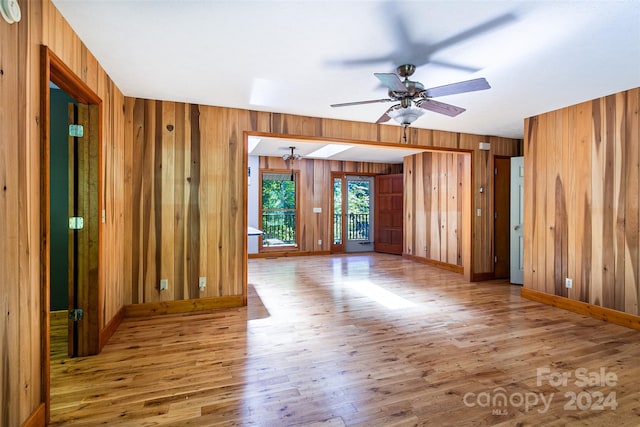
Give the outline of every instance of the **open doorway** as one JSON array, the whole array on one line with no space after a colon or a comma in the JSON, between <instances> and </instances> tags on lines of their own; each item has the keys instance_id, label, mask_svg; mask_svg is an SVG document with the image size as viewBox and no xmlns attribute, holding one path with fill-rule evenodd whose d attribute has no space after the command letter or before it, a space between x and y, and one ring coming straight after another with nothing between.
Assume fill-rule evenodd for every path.
<instances>
[{"instance_id":1,"label":"open doorway","mask_svg":"<svg viewBox=\"0 0 640 427\"><path fill-rule=\"evenodd\" d=\"M42 385L46 421L50 420L50 396L52 351L59 357L70 356L86 356L100 353L100 327L102 320L99 305L100 286L99 277L99 219L100 215L99 196L100 136L101 99L45 46L42 46L42 114L43 121L41 171L41 222L43 231L41 280L42 284L42 358L43 362Z\"/></svg>"},{"instance_id":2,"label":"open doorway","mask_svg":"<svg viewBox=\"0 0 640 427\"><path fill-rule=\"evenodd\" d=\"M77 102L61 89L54 84L50 82L50 118L49 122L50 136L49 164L50 200L49 204L50 214L50 284L49 288L50 300L50 355L52 363L70 356L74 356L74 339L70 340L69 327L69 232L67 224L69 217L69 183L70 179L69 160L69 123L68 110L70 106L77 109Z\"/></svg>"}]
</instances>

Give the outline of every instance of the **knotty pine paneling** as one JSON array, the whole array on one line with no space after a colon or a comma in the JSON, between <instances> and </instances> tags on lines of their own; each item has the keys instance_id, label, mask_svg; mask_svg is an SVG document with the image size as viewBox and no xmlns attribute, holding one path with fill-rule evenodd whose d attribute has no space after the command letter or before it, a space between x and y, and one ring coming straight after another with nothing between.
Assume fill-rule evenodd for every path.
<instances>
[{"instance_id":1,"label":"knotty pine paneling","mask_svg":"<svg viewBox=\"0 0 640 427\"><path fill-rule=\"evenodd\" d=\"M525 287L534 290L636 315L640 314L638 303L640 296L638 235L640 222L639 198L640 129L638 116L640 105L640 87L529 118L525 122ZM567 277L573 278L573 289L567 289L564 282Z\"/></svg>"},{"instance_id":2,"label":"knotty pine paneling","mask_svg":"<svg viewBox=\"0 0 640 427\"><path fill-rule=\"evenodd\" d=\"M464 231L462 217L463 197L469 197L469 183L465 183L464 174L464 165L465 157L470 157L470 153L440 152L425 152L405 158L404 166L405 174L405 234L407 238L403 252L411 256L453 265L463 266L462 239Z\"/></svg>"},{"instance_id":3,"label":"knotty pine paneling","mask_svg":"<svg viewBox=\"0 0 640 427\"><path fill-rule=\"evenodd\" d=\"M329 251L331 247L333 225L332 206L333 189L332 172L342 172L352 174L389 174L402 172L402 164L391 164L343 161L335 161L303 158L295 162L294 169L299 171L299 223L300 245L296 252L312 252ZM291 166L280 157L263 157L259 159L260 170L269 169L287 170ZM314 206L322 209L322 213L313 213ZM317 240L322 240L322 245L318 245Z\"/></svg>"}]
</instances>

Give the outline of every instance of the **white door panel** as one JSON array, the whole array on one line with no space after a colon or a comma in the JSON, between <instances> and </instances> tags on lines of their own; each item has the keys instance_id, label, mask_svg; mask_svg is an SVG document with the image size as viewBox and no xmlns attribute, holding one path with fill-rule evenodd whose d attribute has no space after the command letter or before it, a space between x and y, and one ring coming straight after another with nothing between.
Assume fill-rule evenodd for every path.
<instances>
[{"instance_id":1,"label":"white door panel","mask_svg":"<svg viewBox=\"0 0 640 427\"><path fill-rule=\"evenodd\" d=\"M510 249L511 254L510 259L511 270L510 275L510 282L516 284L523 284L524 268L524 240L523 236L524 208L524 157L513 157L511 160L511 207L510 224L511 228Z\"/></svg>"}]
</instances>

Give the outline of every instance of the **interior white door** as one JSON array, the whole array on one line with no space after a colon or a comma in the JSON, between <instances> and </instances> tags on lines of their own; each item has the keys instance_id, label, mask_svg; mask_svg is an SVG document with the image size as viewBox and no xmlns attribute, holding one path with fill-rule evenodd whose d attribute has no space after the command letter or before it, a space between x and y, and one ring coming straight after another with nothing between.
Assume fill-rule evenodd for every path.
<instances>
[{"instance_id":1,"label":"interior white door","mask_svg":"<svg viewBox=\"0 0 640 427\"><path fill-rule=\"evenodd\" d=\"M513 157L511 160L511 195L510 224L511 228L510 237L510 282L516 284L523 284L524 268L524 239L523 235L524 209L524 157Z\"/></svg>"}]
</instances>

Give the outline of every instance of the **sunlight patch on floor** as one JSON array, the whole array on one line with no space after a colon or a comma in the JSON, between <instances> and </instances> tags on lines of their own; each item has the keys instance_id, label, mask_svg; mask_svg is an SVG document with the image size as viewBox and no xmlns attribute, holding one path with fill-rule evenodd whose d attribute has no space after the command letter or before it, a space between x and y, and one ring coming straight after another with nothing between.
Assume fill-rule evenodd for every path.
<instances>
[{"instance_id":1,"label":"sunlight patch on floor","mask_svg":"<svg viewBox=\"0 0 640 427\"><path fill-rule=\"evenodd\" d=\"M389 309L397 309L413 307L416 305L415 304L375 284L368 280L360 280L358 281L353 281L345 282L345 284L348 288L352 289Z\"/></svg>"}]
</instances>

